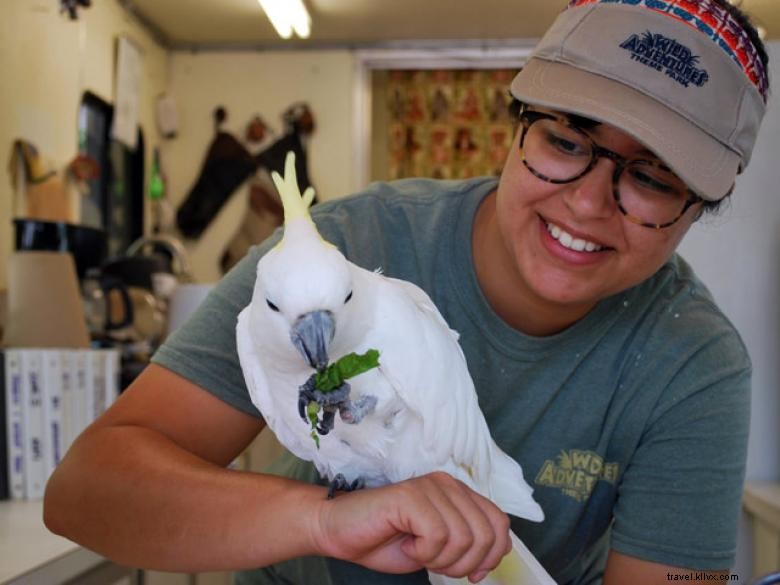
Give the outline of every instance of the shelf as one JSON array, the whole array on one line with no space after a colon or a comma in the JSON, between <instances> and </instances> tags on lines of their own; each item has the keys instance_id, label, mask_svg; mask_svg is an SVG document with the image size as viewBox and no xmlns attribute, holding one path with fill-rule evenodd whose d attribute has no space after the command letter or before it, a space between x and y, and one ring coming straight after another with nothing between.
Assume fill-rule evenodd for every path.
<instances>
[{"instance_id":1,"label":"shelf","mask_svg":"<svg viewBox=\"0 0 780 585\"><path fill-rule=\"evenodd\" d=\"M21 583L29 585L61 583L78 576L107 562L104 558L64 538L53 534L44 525L42 519L43 503L39 501L0 501L0 584Z\"/></svg>"}]
</instances>

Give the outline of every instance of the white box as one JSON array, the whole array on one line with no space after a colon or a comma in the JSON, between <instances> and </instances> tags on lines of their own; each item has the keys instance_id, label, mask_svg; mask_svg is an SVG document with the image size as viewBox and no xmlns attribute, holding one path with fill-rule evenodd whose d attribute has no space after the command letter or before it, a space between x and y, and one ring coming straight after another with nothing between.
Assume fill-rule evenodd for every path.
<instances>
[{"instance_id":1,"label":"white box","mask_svg":"<svg viewBox=\"0 0 780 585\"><path fill-rule=\"evenodd\" d=\"M92 361L90 358L90 350L76 350L74 354L74 378L75 384L72 389L74 398L74 440L92 421L95 408L94 405L94 378L92 372Z\"/></svg>"},{"instance_id":2,"label":"white box","mask_svg":"<svg viewBox=\"0 0 780 585\"><path fill-rule=\"evenodd\" d=\"M63 453L62 418L62 391L63 381L61 351L57 349L46 349L42 352L43 371L42 384L44 415L44 448L45 476L47 481L54 469L62 459Z\"/></svg>"},{"instance_id":3,"label":"white box","mask_svg":"<svg viewBox=\"0 0 780 585\"><path fill-rule=\"evenodd\" d=\"M23 499L25 491L24 474L24 439L21 352L16 349L6 349L4 353L5 365L6 430L7 436L8 476L9 494L11 499Z\"/></svg>"},{"instance_id":4,"label":"white box","mask_svg":"<svg viewBox=\"0 0 780 585\"><path fill-rule=\"evenodd\" d=\"M61 387L62 401L61 418L62 416L62 452L64 457L74 440L77 434L76 426L77 422L76 408L78 408L75 388L76 380L75 366L77 350L67 349L61 349L60 354L62 383Z\"/></svg>"},{"instance_id":5,"label":"white box","mask_svg":"<svg viewBox=\"0 0 780 585\"><path fill-rule=\"evenodd\" d=\"M37 500L43 497L45 485L45 465L44 452L45 448L44 433L44 411L42 385L43 379L43 359L42 351L38 349L21 349L22 378L22 391L24 442L25 499Z\"/></svg>"}]
</instances>

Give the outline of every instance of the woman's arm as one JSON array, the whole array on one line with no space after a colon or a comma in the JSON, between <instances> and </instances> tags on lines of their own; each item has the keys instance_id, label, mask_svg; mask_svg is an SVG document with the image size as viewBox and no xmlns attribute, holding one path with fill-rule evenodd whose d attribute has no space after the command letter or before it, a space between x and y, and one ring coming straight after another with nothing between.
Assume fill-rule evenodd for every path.
<instances>
[{"instance_id":1,"label":"woman's arm","mask_svg":"<svg viewBox=\"0 0 780 585\"><path fill-rule=\"evenodd\" d=\"M426 568L452 576L478 575L495 567L510 548L507 517L496 506L445 474L432 474L390 486L353 493L326 500L325 488L267 475L235 471L225 468L263 428L263 422L235 409L171 371L153 364L126 390L115 404L77 439L47 484L43 520L53 532L63 535L119 563L137 567L186 572L253 568L304 555L324 555L356 562L379 571L401 573Z\"/></svg>"},{"instance_id":2,"label":"woman's arm","mask_svg":"<svg viewBox=\"0 0 780 585\"><path fill-rule=\"evenodd\" d=\"M622 585L628 583L635 585L665 585L674 580L684 580L686 575L697 574L701 577L699 580L719 581L721 576L729 575L729 571L698 571L644 560L611 550L608 556L603 581L603 585Z\"/></svg>"},{"instance_id":3,"label":"woman's arm","mask_svg":"<svg viewBox=\"0 0 780 585\"><path fill-rule=\"evenodd\" d=\"M257 553L239 539L258 539L260 531L274 529L257 521L273 496L285 499L315 497L316 488L285 489L287 480L232 471L225 468L263 428L264 422L235 409L181 377L153 363L120 397L114 405L76 440L48 483L44 503L44 521L51 530L126 565L167 570L199 570L204 568L252 566ZM257 498L262 491L269 497Z\"/></svg>"}]
</instances>

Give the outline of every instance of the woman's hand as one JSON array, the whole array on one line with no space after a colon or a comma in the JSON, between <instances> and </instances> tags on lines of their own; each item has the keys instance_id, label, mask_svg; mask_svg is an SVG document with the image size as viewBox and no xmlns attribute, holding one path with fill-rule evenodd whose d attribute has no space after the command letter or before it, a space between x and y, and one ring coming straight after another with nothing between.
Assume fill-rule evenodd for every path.
<instances>
[{"instance_id":1,"label":"woman's hand","mask_svg":"<svg viewBox=\"0 0 780 585\"><path fill-rule=\"evenodd\" d=\"M405 573L423 569L457 578L467 576L475 583L497 566L503 556L511 550L508 517L491 502L442 471L383 487L341 494L332 500L324 500L317 511L313 532L314 544L322 555L347 560L381 572Z\"/></svg>"}]
</instances>

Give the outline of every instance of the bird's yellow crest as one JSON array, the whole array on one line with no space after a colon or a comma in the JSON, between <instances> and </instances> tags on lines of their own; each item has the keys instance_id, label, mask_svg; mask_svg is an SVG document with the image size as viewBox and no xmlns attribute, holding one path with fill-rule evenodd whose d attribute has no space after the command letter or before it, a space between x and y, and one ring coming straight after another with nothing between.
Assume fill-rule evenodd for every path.
<instances>
[{"instance_id":1,"label":"bird's yellow crest","mask_svg":"<svg viewBox=\"0 0 780 585\"><path fill-rule=\"evenodd\" d=\"M283 205L284 217L284 235L274 248L280 248L284 243L291 225L300 219L307 220L297 226L309 226L313 234L324 244L330 247L336 247L322 237L310 215L309 208L314 198L315 192L314 188L310 186L301 195L295 167L295 155L293 151L289 151L286 156L284 178L274 170L271 175ZM300 235L307 231L305 227L302 233L298 228L295 233Z\"/></svg>"},{"instance_id":2,"label":"bird's yellow crest","mask_svg":"<svg viewBox=\"0 0 780 585\"><path fill-rule=\"evenodd\" d=\"M310 206L315 194L314 188L309 186L302 195L298 185L295 164L295 152L289 151L286 156L285 163L284 178L275 171L272 172L272 178L282 201L284 213L285 226L287 226L294 220L300 218L306 218L311 219L309 211Z\"/></svg>"}]
</instances>

